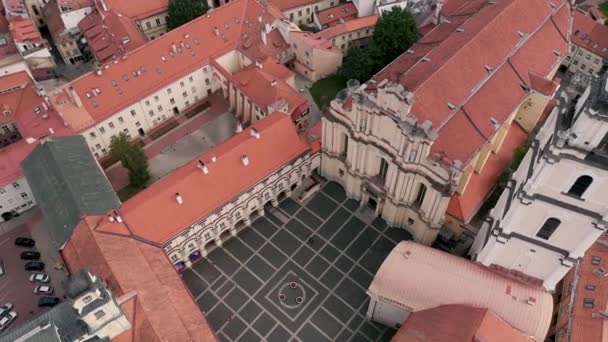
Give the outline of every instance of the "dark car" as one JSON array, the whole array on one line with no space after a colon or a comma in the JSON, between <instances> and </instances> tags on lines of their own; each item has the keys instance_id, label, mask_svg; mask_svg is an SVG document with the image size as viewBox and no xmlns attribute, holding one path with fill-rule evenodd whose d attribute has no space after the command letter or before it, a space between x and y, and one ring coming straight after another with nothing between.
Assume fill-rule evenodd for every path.
<instances>
[{"instance_id":1,"label":"dark car","mask_svg":"<svg viewBox=\"0 0 608 342\"><path fill-rule=\"evenodd\" d=\"M38 302L38 306L41 307L52 307L56 305L60 302L60 299L58 297L52 296L43 296L39 298Z\"/></svg>"},{"instance_id":2,"label":"dark car","mask_svg":"<svg viewBox=\"0 0 608 342\"><path fill-rule=\"evenodd\" d=\"M39 260L40 258L40 253L36 251L25 251L21 253L20 256L22 260Z\"/></svg>"},{"instance_id":3,"label":"dark car","mask_svg":"<svg viewBox=\"0 0 608 342\"><path fill-rule=\"evenodd\" d=\"M35 241L32 239L23 237L19 237L15 239L15 245L23 247L32 247L35 245Z\"/></svg>"},{"instance_id":4,"label":"dark car","mask_svg":"<svg viewBox=\"0 0 608 342\"><path fill-rule=\"evenodd\" d=\"M26 263L24 268L25 268L26 271L43 271L45 267L45 265L43 262L35 261L31 261Z\"/></svg>"}]
</instances>

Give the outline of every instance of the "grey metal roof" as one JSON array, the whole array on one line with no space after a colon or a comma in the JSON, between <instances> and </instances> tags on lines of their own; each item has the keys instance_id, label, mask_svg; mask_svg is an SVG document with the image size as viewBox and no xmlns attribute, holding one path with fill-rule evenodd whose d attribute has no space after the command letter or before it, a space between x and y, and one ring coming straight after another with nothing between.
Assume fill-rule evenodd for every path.
<instances>
[{"instance_id":1,"label":"grey metal roof","mask_svg":"<svg viewBox=\"0 0 608 342\"><path fill-rule=\"evenodd\" d=\"M83 215L103 215L109 210L118 208L120 204L119 200L97 162L90 152L83 136L72 136L70 137L57 137L51 138L37 146L27 158L21 164L25 175L35 197L44 215L51 238L57 247L61 247L68 239Z\"/></svg>"},{"instance_id":2,"label":"grey metal roof","mask_svg":"<svg viewBox=\"0 0 608 342\"><path fill-rule=\"evenodd\" d=\"M0 336L0 342L13 342L19 338L33 331L38 328L42 328L38 332L34 333L24 341L31 342L62 342L63 333L68 331L70 336L74 336L75 330L69 325L74 325L79 318L76 312L69 302L65 302L56 306L52 309L29 321L11 330L7 333ZM77 325L76 329L83 326Z\"/></svg>"}]
</instances>

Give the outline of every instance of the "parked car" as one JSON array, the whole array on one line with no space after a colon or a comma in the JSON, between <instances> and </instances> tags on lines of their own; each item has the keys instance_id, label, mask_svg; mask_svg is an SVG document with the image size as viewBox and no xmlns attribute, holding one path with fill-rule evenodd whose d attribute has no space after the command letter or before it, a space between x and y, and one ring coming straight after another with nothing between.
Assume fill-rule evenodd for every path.
<instances>
[{"instance_id":1,"label":"parked car","mask_svg":"<svg viewBox=\"0 0 608 342\"><path fill-rule=\"evenodd\" d=\"M43 262L35 261L30 261L26 263L24 268L25 268L26 271L43 271L45 267L45 265Z\"/></svg>"},{"instance_id":2,"label":"parked car","mask_svg":"<svg viewBox=\"0 0 608 342\"><path fill-rule=\"evenodd\" d=\"M14 306L10 303L5 303L4 305L0 306L0 318L4 316L10 312Z\"/></svg>"},{"instance_id":3,"label":"parked car","mask_svg":"<svg viewBox=\"0 0 608 342\"><path fill-rule=\"evenodd\" d=\"M39 260L40 258L40 253L36 251L25 251L21 253L20 256L22 260Z\"/></svg>"},{"instance_id":4,"label":"parked car","mask_svg":"<svg viewBox=\"0 0 608 342\"><path fill-rule=\"evenodd\" d=\"M54 291L53 287L46 285L39 285L34 288L34 293L40 295L51 295Z\"/></svg>"},{"instance_id":5,"label":"parked car","mask_svg":"<svg viewBox=\"0 0 608 342\"><path fill-rule=\"evenodd\" d=\"M17 317L17 313L14 311L10 311L9 313L4 316L0 318L0 331L2 331L8 327L15 319Z\"/></svg>"},{"instance_id":6,"label":"parked car","mask_svg":"<svg viewBox=\"0 0 608 342\"><path fill-rule=\"evenodd\" d=\"M42 273L35 273L30 276L29 280L34 283L46 284L49 283L50 279L50 277L48 274Z\"/></svg>"},{"instance_id":7,"label":"parked car","mask_svg":"<svg viewBox=\"0 0 608 342\"><path fill-rule=\"evenodd\" d=\"M59 298L54 296L43 296L39 298L38 302L38 306L41 307L52 307L56 305L60 302Z\"/></svg>"},{"instance_id":8,"label":"parked car","mask_svg":"<svg viewBox=\"0 0 608 342\"><path fill-rule=\"evenodd\" d=\"M15 245L23 247L33 247L35 244L35 240L31 239L32 238L21 237L17 237L15 240Z\"/></svg>"},{"instance_id":9,"label":"parked car","mask_svg":"<svg viewBox=\"0 0 608 342\"><path fill-rule=\"evenodd\" d=\"M4 275L5 271L3 261L4 260L0 259L0 276Z\"/></svg>"}]
</instances>

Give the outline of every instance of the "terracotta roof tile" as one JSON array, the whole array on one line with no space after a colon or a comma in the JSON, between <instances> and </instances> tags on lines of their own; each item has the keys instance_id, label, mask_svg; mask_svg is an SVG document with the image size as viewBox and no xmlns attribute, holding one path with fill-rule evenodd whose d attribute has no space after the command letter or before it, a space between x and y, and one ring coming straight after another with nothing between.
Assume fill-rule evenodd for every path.
<instances>
[{"instance_id":1,"label":"terracotta roof tile","mask_svg":"<svg viewBox=\"0 0 608 342\"><path fill-rule=\"evenodd\" d=\"M604 58L608 58L608 26L599 23L577 10L573 14L573 25L571 39L572 43L588 50Z\"/></svg>"},{"instance_id":2,"label":"terracotta roof tile","mask_svg":"<svg viewBox=\"0 0 608 342\"><path fill-rule=\"evenodd\" d=\"M23 43L26 42L30 42L34 44L43 44L43 40L38 29L30 19L18 16L14 17L9 17L9 28L13 37L15 41Z\"/></svg>"},{"instance_id":3,"label":"terracotta roof tile","mask_svg":"<svg viewBox=\"0 0 608 342\"><path fill-rule=\"evenodd\" d=\"M455 341L513 342L533 342L534 339L523 334L510 326L490 310L486 308L478 308L462 305L444 305L437 307L412 313L404 323L393 338L391 342L418 342L425 341L432 342Z\"/></svg>"},{"instance_id":4,"label":"terracotta roof tile","mask_svg":"<svg viewBox=\"0 0 608 342\"><path fill-rule=\"evenodd\" d=\"M169 0L157 0L135 1L113 0L103 0L105 3L108 11L114 11L135 20L146 18L159 13L166 12L168 8ZM103 10L103 6L97 5L98 9Z\"/></svg>"},{"instance_id":5,"label":"terracotta roof tile","mask_svg":"<svg viewBox=\"0 0 608 342\"><path fill-rule=\"evenodd\" d=\"M369 16L361 17L347 21L328 28L317 33L316 35L323 38L330 40L335 37L341 35L345 33L352 32L375 26L379 16L373 15Z\"/></svg>"},{"instance_id":6,"label":"terracotta roof tile","mask_svg":"<svg viewBox=\"0 0 608 342\"><path fill-rule=\"evenodd\" d=\"M568 31L569 23L567 13L569 7L566 1L559 1L555 9L545 0L501 0L490 6L483 0L460 1L449 8L448 20L432 29L415 46L374 77L378 82L387 78L400 83L408 90L413 92L416 100L411 112L421 122L428 120L439 130L440 139L433 144L433 152L443 154L449 160L459 160L466 163L483 145L493 130L490 124L490 116L494 116L500 125L526 96L520 87L524 81L529 88L531 71L545 78L566 53L568 47L567 38L560 33ZM464 106L466 113L470 113L477 129L463 119L461 110L454 116L448 102L457 107ZM472 134L458 134L460 128ZM452 143L456 136L460 144ZM483 139L476 131L484 132Z\"/></svg>"},{"instance_id":7,"label":"terracotta roof tile","mask_svg":"<svg viewBox=\"0 0 608 342\"><path fill-rule=\"evenodd\" d=\"M260 133L260 140L251 136L251 127L214 148L155 183L123 204L119 211L130 232L138 237L161 244L166 242L187 227L216 210L242 192L256 184L286 164L309 151L310 147L298 137L290 116L277 112L252 125ZM208 167L208 174L204 174L198 167L198 160L202 160ZM107 228L105 224L99 227L100 230L116 231L116 228ZM241 160L243 156L247 156L249 163L246 167ZM182 197L183 203L179 205L176 199L176 193ZM105 222L110 226L118 223ZM212 162L212 157L216 157L216 162ZM166 215L169 210L172 214Z\"/></svg>"},{"instance_id":8,"label":"terracotta roof tile","mask_svg":"<svg viewBox=\"0 0 608 342\"><path fill-rule=\"evenodd\" d=\"M318 18L319 22L322 26L337 22L341 20L348 21L350 17L354 16L357 17L358 13L357 9L352 2L347 2L330 8L320 11L315 14Z\"/></svg>"},{"instance_id":9,"label":"terracotta roof tile","mask_svg":"<svg viewBox=\"0 0 608 342\"><path fill-rule=\"evenodd\" d=\"M204 342L217 341L215 334L174 268L161 249L139 241L131 237L124 237L95 231L95 223L102 218L86 217L77 227L61 253L69 269L73 271L85 266L102 277L117 297L126 294L135 294L135 322L131 321L133 341L197 341Z\"/></svg>"}]
</instances>

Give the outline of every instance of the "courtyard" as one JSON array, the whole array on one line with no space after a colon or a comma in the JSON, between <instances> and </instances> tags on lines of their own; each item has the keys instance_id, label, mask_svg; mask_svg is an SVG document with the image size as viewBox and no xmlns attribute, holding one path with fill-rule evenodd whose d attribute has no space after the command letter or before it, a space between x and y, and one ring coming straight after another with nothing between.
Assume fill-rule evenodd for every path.
<instances>
[{"instance_id":1,"label":"courtyard","mask_svg":"<svg viewBox=\"0 0 608 342\"><path fill-rule=\"evenodd\" d=\"M187 270L182 275L193 296L222 341L303 341L389 341L396 331L366 320L365 316L369 300L366 291L382 261L399 241L412 238L407 231L390 227L381 219L368 219L358 212L359 202L346 198L342 188L336 183L330 182L323 185L322 190L302 205L290 198L283 200L277 208L267 207L265 216L255 220L250 228L243 231Z\"/></svg>"}]
</instances>

